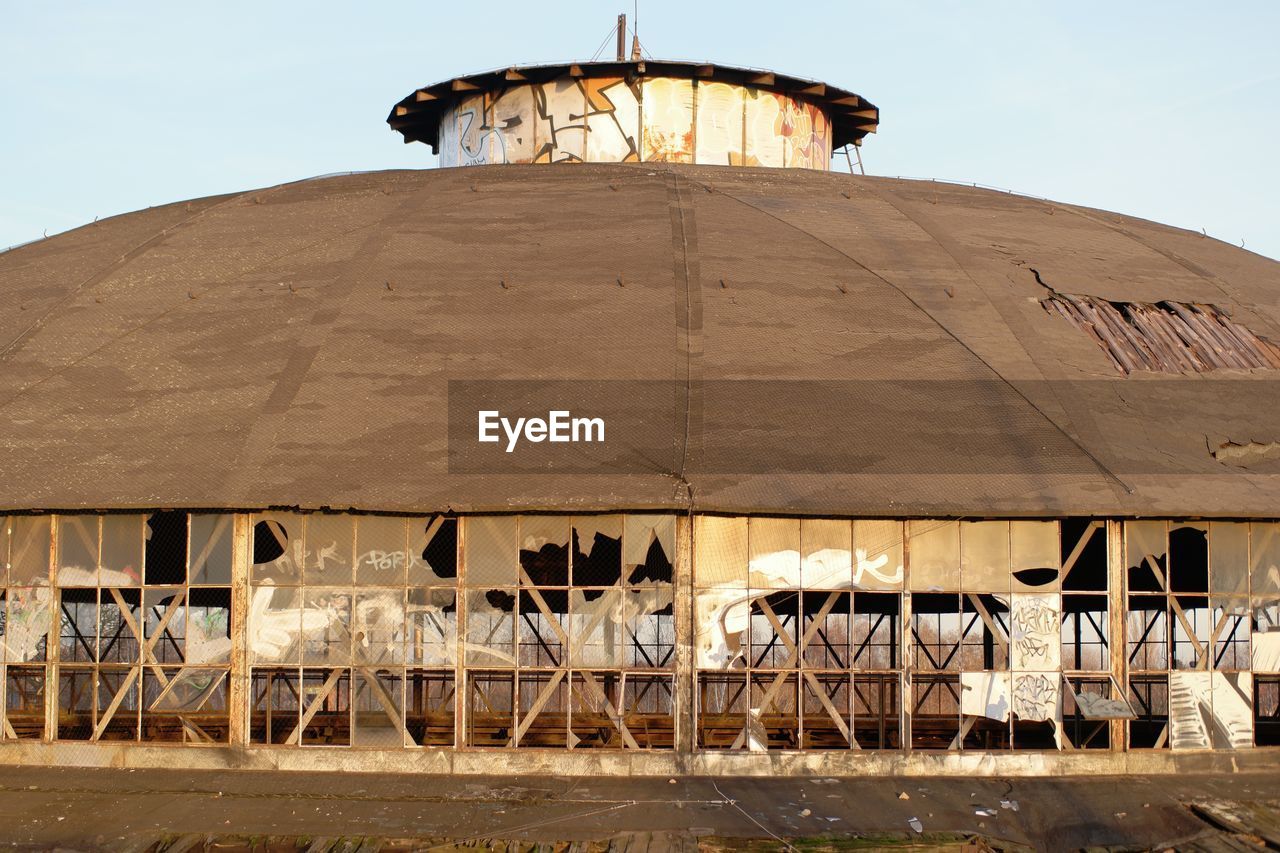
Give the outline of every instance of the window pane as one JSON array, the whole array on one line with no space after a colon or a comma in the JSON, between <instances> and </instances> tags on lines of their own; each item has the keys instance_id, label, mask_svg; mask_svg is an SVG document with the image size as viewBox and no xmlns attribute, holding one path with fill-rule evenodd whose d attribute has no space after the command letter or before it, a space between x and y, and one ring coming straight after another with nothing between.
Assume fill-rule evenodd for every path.
<instances>
[{"instance_id":1,"label":"window pane","mask_svg":"<svg viewBox=\"0 0 1280 853\"><path fill-rule=\"evenodd\" d=\"M0 642L0 657L11 663L45 660L48 635L52 620L51 602L52 594L48 587L10 588L7 593L7 612ZM92 626L89 630L89 644L93 643Z\"/></svg>"},{"instance_id":2,"label":"window pane","mask_svg":"<svg viewBox=\"0 0 1280 853\"><path fill-rule=\"evenodd\" d=\"M574 518L572 531L574 548L572 574L574 586L611 586L619 583L622 576L623 515L600 515Z\"/></svg>"},{"instance_id":3,"label":"window pane","mask_svg":"<svg viewBox=\"0 0 1280 853\"><path fill-rule=\"evenodd\" d=\"M47 585L49 576L50 541L51 520L46 516L14 516L7 519L7 528L9 532L9 582L15 586L28 585Z\"/></svg>"},{"instance_id":4,"label":"window pane","mask_svg":"<svg viewBox=\"0 0 1280 853\"><path fill-rule=\"evenodd\" d=\"M264 587L253 590L249 615L248 646L251 662L274 664L292 663L297 664L300 660L300 640L302 625L301 592L298 588L280 588Z\"/></svg>"},{"instance_id":5,"label":"window pane","mask_svg":"<svg viewBox=\"0 0 1280 853\"><path fill-rule=\"evenodd\" d=\"M234 517L230 515L218 515L198 514L190 516L190 583L196 585L230 585L232 566L232 534Z\"/></svg>"},{"instance_id":6,"label":"window pane","mask_svg":"<svg viewBox=\"0 0 1280 853\"><path fill-rule=\"evenodd\" d=\"M752 518L749 523L749 587L762 590L796 588L800 586L800 523L799 519L774 518Z\"/></svg>"},{"instance_id":7,"label":"window pane","mask_svg":"<svg viewBox=\"0 0 1280 853\"><path fill-rule=\"evenodd\" d=\"M1012 521L1010 525L1010 550L1011 588L1018 591L1056 591L1060 585L1059 567L1060 553L1058 522Z\"/></svg>"},{"instance_id":8,"label":"window pane","mask_svg":"<svg viewBox=\"0 0 1280 853\"><path fill-rule=\"evenodd\" d=\"M943 590L954 590L960 587L960 551L959 526L957 522L941 521L912 521L908 523L910 540L909 544L911 587L912 591Z\"/></svg>"},{"instance_id":9,"label":"window pane","mask_svg":"<svg viewBox=\"0 0 1280 853\"><path fill-rule=\"evenodd\" d=\"M522 585L563 587L569 584L569 555L570 521L566 516L522 516L519 520L521 581Z\"/></svg>"},{"instance_id":10,"label":"window pane","mask_svg":"<svg viewBox=\"0 0 1280 853\"><path fill-rule=\"evenodd\" d=\"M302 515L289 513L264 513L255 517L252 542L253 548L251 578L254 583L299 584L302 578L302 561L304 554L304 523Z\"/></svg>"},{"instance_id":11,"label":"window pane","mask_svg":"<svg viewBox=\"0 0 1280 853\"><path fill-rule=\"evenodd\" d=\"M1250 559L1252 590L1253 595L1280 595L1280 523L1255 523L1251 524L1251 554Z\"/></svg>"},{"instance_id":12,"label":"window pane","mask_svg":"<svg viewBox=\"0 0 1280 853\"><path fill-rule=\"evenodd\" d=\"M406 539L407 534L406 519L397 517L366 516L356 519L356 584L360 586L403 586L405 582L407 562Z\"/></svg>"},{"instance_id":13,"label":"window pane","mask_svg":"<svg viewBox=\"0 0 1280 853\"><path fill-rule=\"evenodd\" d=\"M694 583L699 586L721 586L745 588L747 584L748 542L747 518L741 517L696 516L694 540Z\"/></svg>"},{"instance_id":14,"label":"window pane","mask_svg":"<svg viewBox=\"0 0 1280 853\"><path fill-rule=\"evenodd\" d=\"M980 592L1008 592L1010 581L1009 572L1010 558L1009 523L1004 521L962 522L960 529L962 556L962 586L965 591Z\"/></svg>"},{"instance_id":15,"label":"window pane","mask_svg":"<svg viewBox=\"0 0 1280 853\"><path fill-rule=\"evenodd\" d=\"M135 586L141 584L145 516L134 516L108 515L102 517L102 540L99 581L102 586Z\"/></svg>"},{"instance_id":16,"label":"window pane","mask_svg":"<svg viewBox=\"0 0 1280 853\"><path fill-rule=\"evenodd\" d=\"M306 517L306 559L304 571L304 583L309 586L350 586L353 582L354 523L353 516L316 514Z\"/></svg>"},{"instance_id":17,"label":"window pane","mask_svg":"<svg viewBox=\"0 0 1280 853\"><path fill-rule=\"evenodd\" d=\"M95 586L97 582L98 548L99 542L99 517L94 515L60 516L58 520L58 560L57 581L59 586Z\"/></svg>"},{"instance_id":18,"label":"window pane","mask_svg":"<svg viewBox=\"0 0 1280 853\"><path fill-rule=\"evenodd\" d=\"M335 589L322 589L307 587L304 591L304 607L302 615L303 664L323 664L336 665L349 663L351 659L351 593L349 588Z\"/></svg>"},{"instance_id":19,"label":"window pane","mask_svg":"<svg viewBox=\"0 0 1280 853\"><path fill-rule=\"evenodd\" d=\"M437 516L428 519L418 518L409 520L408 582L410 586L457 586L458 564L457 532L459 523L457 519Z\"/></svg>"},{"instance_id":20,"label":"window pane","mask_svg":"<svg viewBox=\"0 0 1280 853\"><path fill-rule=\"evenodd\" d=\"M467 519L465 552L466 562L465 585L475 587L515 586L518 577L517 520L516 516L478 516Z\"/></svg>"},{"instance_id":21,"label":"window pane","mask_svg":"<svg viewBox=\"0 0 1280 853\"><path fill-rule=\"evenodd\" d=\"M656 583L671 583L673 579L673 566L675 558L675 517L667 515L626 515L624 522L624 574L627 584L638 585Z\"/></svg>"},{"instance_id":22,"label":"window pane","mask_svg":"<svg viewBox=\"0 0 1280 853\"><path fill-rule=\"evenodd\" d=\"M896 521L874 520L858 520L853 522L854 560L854 572L853 583L857 589L884 590L898 590L902 588L904 575L903 542L903 523Z\"/></svg>"},{"instance_id":23,"label":"window pane","mask_svg":"<svg viewBox=\"0 0 1280 853\"><path fill-rule=\"evenodd\" d=\"M804 587L810 589L848 589L852 580L852 527L850 521L813 519L806 519L801 522L801 539L803 554L801 578Z\"/></svg>"},{"instance_id":24,"label":"window pane","mask_svg":"<svg viewBox=\"0 0 1280 853\"><path fill-rule=\"evenodd\" d=\"M1165 570L1167 563L1166 523L1162 521L1126 521L1124 525L1126 564L1128 568L1128 587L1130 591L1155 592L1166 591Z\"/></svg>"}]
</instances>

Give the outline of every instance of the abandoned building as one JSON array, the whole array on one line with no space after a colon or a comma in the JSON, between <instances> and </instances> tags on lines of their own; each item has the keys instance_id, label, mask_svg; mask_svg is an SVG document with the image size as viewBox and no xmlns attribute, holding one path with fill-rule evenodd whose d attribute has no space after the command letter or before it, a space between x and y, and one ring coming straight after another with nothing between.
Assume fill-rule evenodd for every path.
<instances>
[{"instance_id":1,"label":"abandoned building","mask_svg":"<svg viewBox=\"0 0 1280 853\"><path fill-rule=\"evenodd\" d=\"M872 103L836 87L759 70L641 60L508 68L414 90L387 118L405 142L431 145L443 168L333 176L135 211L0 254L0 763L592 773L1111 773L1230 767L1271 760L1280 729L1280 264L1206 236L1112 213L964 185L855 175L857 148L880 120ZM593 444L478 445L475 420L480 409L528 416L557 409L600 418L604 441Z\"/></svg>"}]
</instances>

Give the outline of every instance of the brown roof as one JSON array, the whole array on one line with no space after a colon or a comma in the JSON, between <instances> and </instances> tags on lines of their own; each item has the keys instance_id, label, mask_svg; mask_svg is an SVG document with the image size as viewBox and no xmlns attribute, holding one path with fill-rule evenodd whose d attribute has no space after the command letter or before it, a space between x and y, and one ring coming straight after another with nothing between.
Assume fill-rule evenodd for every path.
<instances>
[{"instance_id":1,"label":"brown roof","mask_svg":"<svg viewBox=\"0 0 1280 853\"><path fill-rule=\"evenodd\" d=\"M325 507L391 511L660 508L879 516L1050 516L1067 514L1277 516L1280 470L1266 448L1280 439L1274 369L1121 375L1102 346L1040 302L1054 292L1118 300L1214 305L1263 338L1280 341L1280 264L1210 238L1119 215L959 186L793 170L596 164L488 167L334 177L138 211L0 255L0 509ZM556 446L559 455L471 454L475 389L490 380L579 380L536 392L576 413L607 408L614 428L604 449ZM1243 457L1220 463L1212 451L1229 442L1246 448ZM455 442L448 444L450 391L455 402Z\"/></svg>"},{"instance_id":2,"label":"brown roof","mask_svg":"<svg viewBox=\"0 0 1280 853\"><path fill-rule=\"evenodd\" d=\"M624 77L628 79L667 77L721 81L772 91L821 106L831 119L833 148L838 149L850 143L857 143L869 133L875 133L879 122L879 108L855 93L817 81L785 75L761 69L750 69L711 63L643 60L635 62L606 61L515 66L452 78L415 90L396 104L386 119L392 129L402 134L406 143L421 141L438 151L438 131L441 114L459 100L478 91L492 91L523 83L543 83L562 77Z\"/></svg>"}]
</instances>

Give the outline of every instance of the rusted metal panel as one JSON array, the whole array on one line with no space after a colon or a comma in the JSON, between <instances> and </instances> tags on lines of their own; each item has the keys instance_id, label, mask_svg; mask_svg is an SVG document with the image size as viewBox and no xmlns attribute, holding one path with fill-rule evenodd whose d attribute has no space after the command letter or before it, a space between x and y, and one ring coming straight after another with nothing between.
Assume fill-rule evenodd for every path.
<instances>
[{"instance_id":1,"label":"rusted metal panel","mask_svg":"<svg viewBox=\"0 0 1280 853\"><path fill-rule=\"evenodd\" d=\"M1047 310L1058 313L1099 343L1118 369L1125 373L1143 370L1169 373L1200 372L1221 369L1280 369L1280 347L1230 319L1225 312L1211 304L1198 305L1167 301L1156 304L1140 303L1120 303L1085 295L1055 294L1041 302Z\"/></svg>"}]
</instances>

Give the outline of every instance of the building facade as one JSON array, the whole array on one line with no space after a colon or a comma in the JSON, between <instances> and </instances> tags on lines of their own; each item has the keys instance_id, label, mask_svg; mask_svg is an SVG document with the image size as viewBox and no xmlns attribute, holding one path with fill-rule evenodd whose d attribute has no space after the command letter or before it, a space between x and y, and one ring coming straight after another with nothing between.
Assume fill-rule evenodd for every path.
<instances>
[{"instance_id":1,"label":"building facade","mask_svg":"<svg viewBox=\"0 0 1280 853\"><path fill-rule=\"evenodd\" d=\"M1196 234L1106 212L962 186L837 174L831 156L875 129L879 111L854 93L765 71L645 61L503 69L414 90L387 119L405 139L433 145L446 169L337 176L136 211L0 255L0 411L0 763L557 773L1121 773L1216 769L1273 762L1280 739L1280 385L1280 270L1275 262ZM476 415L557 411L599 419L599 443L480 443Z\"/></svg>"}]
</instances>

